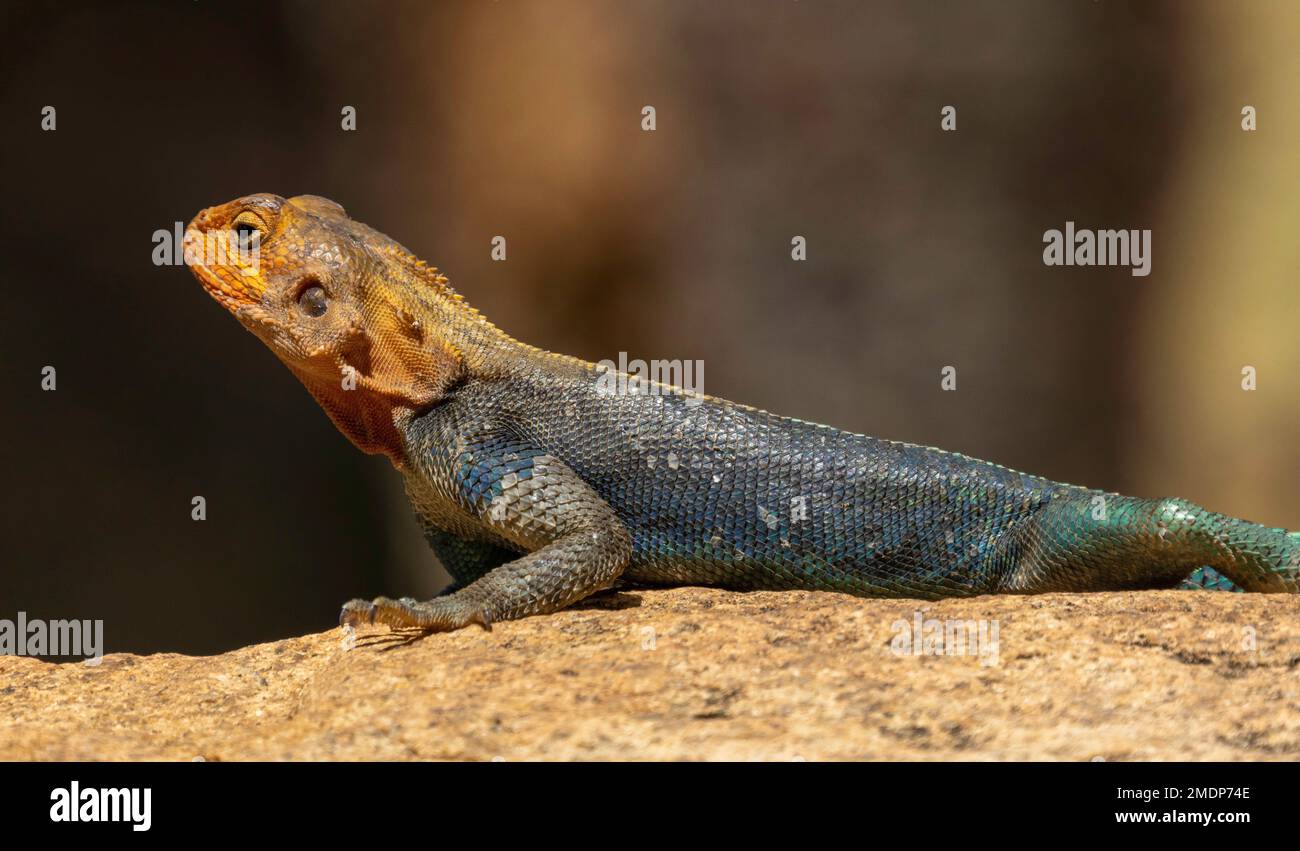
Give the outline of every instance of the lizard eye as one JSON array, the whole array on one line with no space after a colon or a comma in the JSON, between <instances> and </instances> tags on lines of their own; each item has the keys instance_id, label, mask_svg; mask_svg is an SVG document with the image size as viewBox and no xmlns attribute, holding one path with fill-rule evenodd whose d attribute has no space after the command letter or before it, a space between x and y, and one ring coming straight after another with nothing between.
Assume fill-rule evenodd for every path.
<instances>
[{"instance_id":1,"label":"lizard eye","mask_svg":"<svg viewBox=\"0 0 1300 851\"><path fill-rule=\"evenodd\" d=\"M260 232L254 225L247 223L237 223L234 228L237 239L242 248L248 246L251 242Z\"/></svg>"},{"instance_id":2,"label":"lizard eye","mask_svg":"<svg viewBox=\"0 0 1300 851\"><path fill-rule=\"evenodd\" d=\"M236 218L231 227L240 250L248 250L255 244L260 244L260 240L265 237L266 229L261 218L251 211L245 211Z\"/></svg>"},{"instance_id":3,"label":"lizard eye","mask_svg":"<svg viewBox=\"0 0 1300 851\"><path fill-rule=\"evenodd\" d=\"M313 284L302 290L298 297L298 303L303 312L312 317L318 317L324 314L328 308L328 298L323 288L317 284Z\"/></svg>"}]
</instances>

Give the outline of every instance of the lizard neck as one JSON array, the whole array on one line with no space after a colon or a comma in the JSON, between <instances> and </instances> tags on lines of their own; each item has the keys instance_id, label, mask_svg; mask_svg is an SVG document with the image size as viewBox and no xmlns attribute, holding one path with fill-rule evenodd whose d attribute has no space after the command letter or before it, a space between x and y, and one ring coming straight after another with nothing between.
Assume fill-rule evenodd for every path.
<instances>
[{"instance_id":1,"label":"lizard neck","mask_svg":"<svg viewBox=\"0 0 1300 851\"><path fill-rule=\"evenodd\" d=\"M322 371L290 367L346 437L364 453L385 455L400 472L411 467L406 437L411 421L441 404L459 386L470 380L500 377L523 361L529 348L511 338L465 302L435 269L403 252L396 252L364 289L364 301L357 307L364 320L354 325L354 334L334 349L335 366Z\"/></svg>"},{"instance_id":2,"label":"lizard neck","mask_svg":"<svg viewBox=\"0 0 1300 851\"><path fill-rule=\"evenodd\" d=\"M437 270L408 255L402 257L408 274L413 276L423 285L407 289L404 296L395 292L393 298L402 303L431 345L440 346L459 362L458 383L468 380L492 380L519 373L541 371L568 375L584 371L594 365L579 358L558 354L521 342L499 328L468 303Z\"/></svg>"}]
</instances>

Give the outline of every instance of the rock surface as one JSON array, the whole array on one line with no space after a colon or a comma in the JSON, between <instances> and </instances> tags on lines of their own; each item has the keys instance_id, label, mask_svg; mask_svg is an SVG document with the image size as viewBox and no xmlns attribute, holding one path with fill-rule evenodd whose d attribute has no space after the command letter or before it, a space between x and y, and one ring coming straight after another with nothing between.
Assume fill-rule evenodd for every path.
<instances>
[{"instance_id":1,"label":"rock surface","mask_svg":"<svg viewBox=\"0 0 1300 851\"><path fill-rule=\"evenodd\" d=\"M867 600L826 593L737 593L693 588L627 591L599 598L576 610L392 645L383 630L363 632L349 651L340 630L244 648L215 657L107 655L97 667L0 657L0 758L123 760L442 759L465 760L661 759L761 760L824 759L1049 759L1053 760L1296 759L1300 751L1300 597L1175 591L979 598L928 603L909 600ZM983 655L955 654L953 629L945 655L898 654L918 612L942 622L984 621Z\"/></svg>"}]
</instances>

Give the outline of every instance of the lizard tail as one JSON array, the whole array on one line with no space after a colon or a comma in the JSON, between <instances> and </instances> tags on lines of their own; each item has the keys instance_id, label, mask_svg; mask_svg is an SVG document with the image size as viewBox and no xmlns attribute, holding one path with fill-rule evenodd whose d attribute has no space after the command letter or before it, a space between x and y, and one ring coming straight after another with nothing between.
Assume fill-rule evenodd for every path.
<instances>
[{"instance_id":1,"label":"lizard tail","mask_svg":"<svg viewBox=\"0 0 1300 851\"><path fill-rule=\"evenodd\" d=\"M1204 590L1238 592L1244 592L1242 588L1211 567L1206 566L1198 568L1178 585L1178 590Z\"/></svg>"}]
</instances>

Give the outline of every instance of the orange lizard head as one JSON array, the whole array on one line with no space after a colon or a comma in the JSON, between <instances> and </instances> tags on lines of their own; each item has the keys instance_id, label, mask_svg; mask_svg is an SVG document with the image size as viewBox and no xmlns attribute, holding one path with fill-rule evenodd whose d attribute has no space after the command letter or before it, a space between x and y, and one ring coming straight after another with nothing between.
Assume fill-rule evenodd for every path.
<instances>
[{"instance_id":1,"label":"orange lizard head","mask_svg":"<svg viewBox=\"0 0 1300 851\"><path fill-rule=\"evenodd\" d=\"M268 346L305 385L344 434L366 453L386 453L399 468L405 463L400 421L435 405L464 377L464 360L446 328L472 313L439 275L385 235L349 218L341 206L318 196L283 197L259 193L201 211L190 224L185 235L185 259L208 293Z\"/></svg>"}]
</instances>

